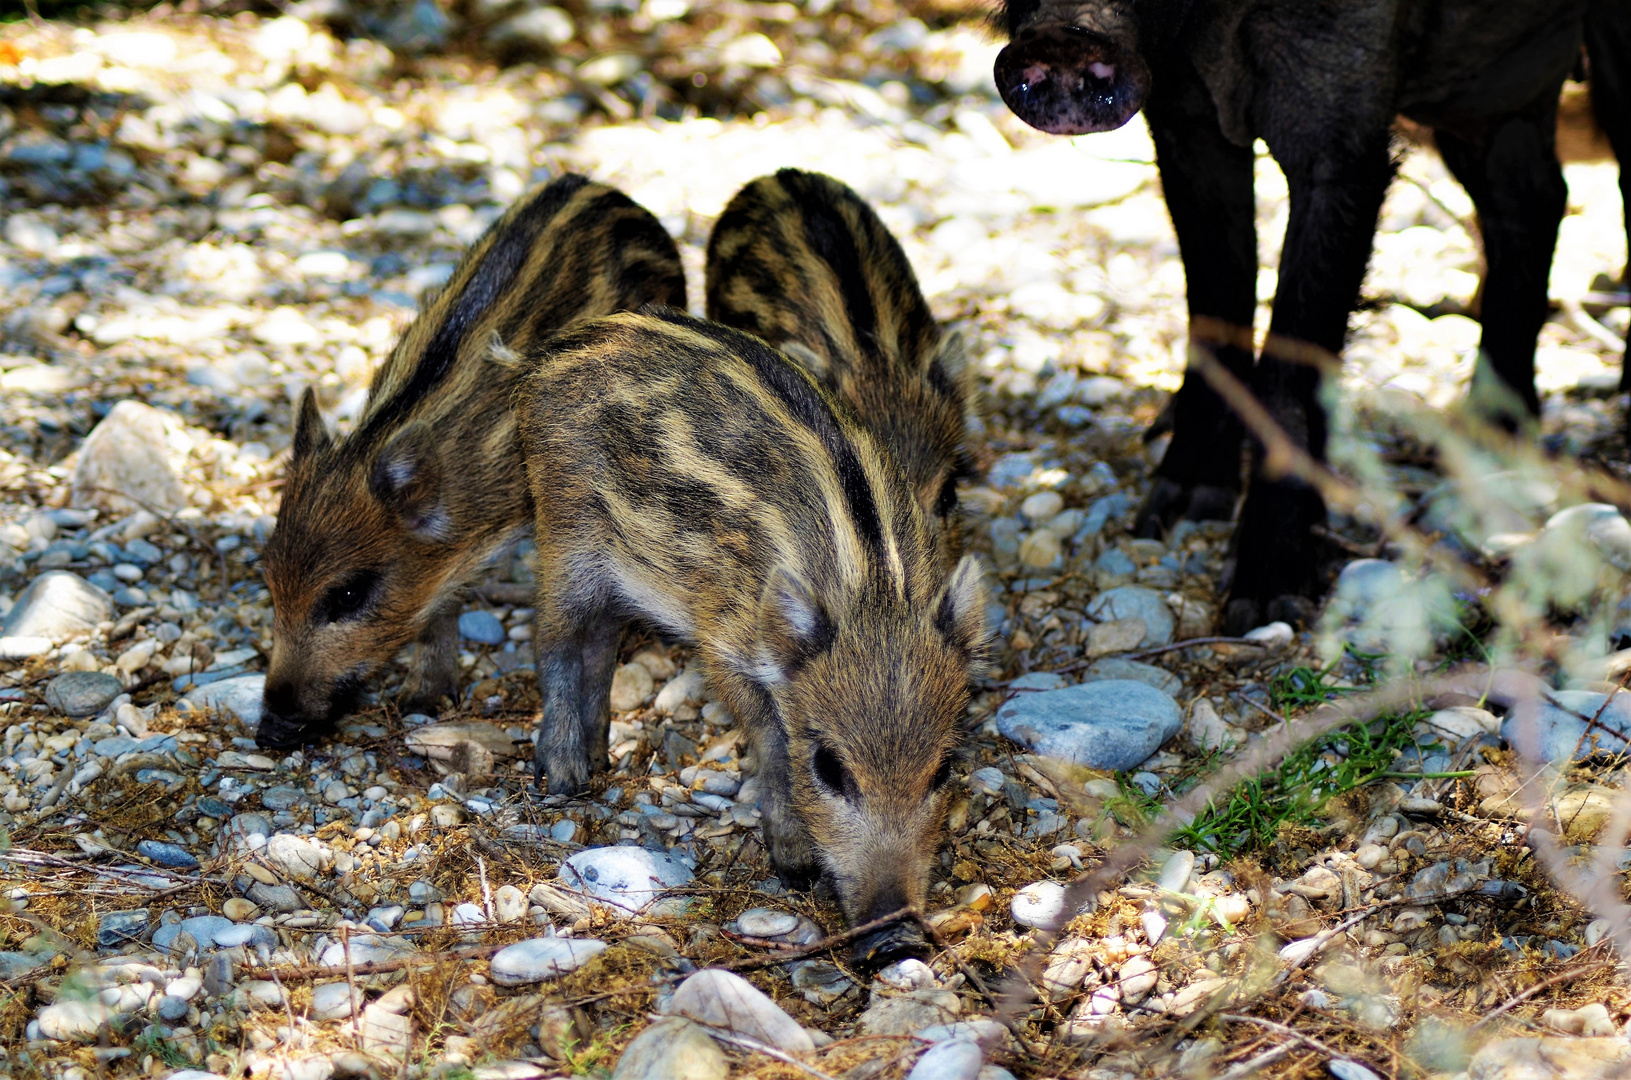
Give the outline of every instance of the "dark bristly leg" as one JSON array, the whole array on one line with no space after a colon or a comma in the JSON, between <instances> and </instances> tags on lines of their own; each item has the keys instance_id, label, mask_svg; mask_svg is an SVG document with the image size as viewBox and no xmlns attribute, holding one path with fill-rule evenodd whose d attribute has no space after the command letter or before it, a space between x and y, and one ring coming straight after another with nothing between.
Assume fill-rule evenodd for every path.
<instances>
[{"instance_id":1,"label":"dark bristly leg","mask_svg":"<svg viewBox=\"0 0 1631 1080\"><path fill-rule=\"evenodd\" d=\"M1249 382L1257 263L1252 149L1228 142L1218 124L1216 107L1197 75L1188 67L1160 74L1146 112L1157 153L1165 197L1177 235L1186 274L1192 340L1212 349L1217 359L1242 382ZM1240 449L1244 431L1239 420L1199 374L1191 368L1173 402L1173 435L1134 527L1138 536L1157 537L1180 519L1230 519L1241 487ZM1220 345L1219 337L1235 341Z\"/></svg>"}]
</instances>

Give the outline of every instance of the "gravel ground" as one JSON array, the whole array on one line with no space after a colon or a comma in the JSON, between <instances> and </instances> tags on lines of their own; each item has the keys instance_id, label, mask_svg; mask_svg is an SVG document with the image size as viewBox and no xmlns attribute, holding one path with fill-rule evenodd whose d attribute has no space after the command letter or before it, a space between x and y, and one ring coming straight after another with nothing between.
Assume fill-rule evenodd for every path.
<instances>
[{"instance_id":1,"label":"gravel ground","mask_svg":"<svg viewBox=\"0 0 1631 1080\"><path fill-rule=\"evenodd\" d=\"M120 23L0 25L0 806L0 1071L15 1075L424 1076L829 1076L893 1078L1265 1074L1588 1076L1630 1055L1631 995L1610 980L1604 924L1549 886L1525 851L1520 777L1497 713L1468 705L1405 717L1368 785L1262 834L1184 833L1037 951L1069 880L1209 769L1274 735L1286 714L1373 674L1353 655L1315 676L1343 641L1429 666L1456 648L1426 580L1370 557L1346 566L1320 630L1167 648L1210 633L1229 527L1181 525L1164 544L1126 532L1164 440L1141 440L1183 372L1183 276L1142 124L1080 140L1047 139L1018 125L988 86L993 44L934 6L647 3L600 18L490 3L453 22L427 1L380 19L337 3L279 18L151 14ZM256 560L275 518L295 399L311 385L338 426L358 415L372 371L466 245L522 190L570 168L620 186L659 216L681 246L695 301L711 222L742 183L785 165L830 171L868 197L904 244L939 318L962 331L977 362L985 408L970 440L982 474L964 493L973 547L992 565L994 662L972 711L975 735L927 917L947 948L865 979L837 951L798 951L843 927L834 907L779 888L758 845L756 797L729 720L679 647L629 640L614 689L613 770L581 801L529 796L533 680L525 552L495 568L461 619L465 704L437 720L393 709L394 670L332 741L276 760L252 742L272 615ZM1408 423L1381 423L1378 408L1439 412L1462 396L1472 369L1477 252L1467 199L1430 154L1407 151L1388 201L1350 353L1336 455L1415 512L1445 549L1507 556L1582 527L1564 484L1502 502L1505 527L1457 520ZM1575 162L1539 362L1545 444L1626 472L1617 347L1631 312L1602 276L1626 264L1613 163ZM1559 627L1564 684L1617 645L1631 529L1610 507L1586 524L1604 566L1586 588L1600 603ZM1606 819L1622 778L1614 762L1567 769L1545 795L1567 842L1586 845ZM1264 265L1273 266L1286 211L1283 180L1264 155L1258 185ZM1399 550L1337 513L1337 563ZM1354 735L1318 745L1299 767L1341 775L1361 752ZM1013 1008L996 999L1014 969L1035 993ZM1561 710L1547 721L1568 758L1579 738ZM1610 709L1603 749L1631 728Z\"/></svg>"}]
</instances>

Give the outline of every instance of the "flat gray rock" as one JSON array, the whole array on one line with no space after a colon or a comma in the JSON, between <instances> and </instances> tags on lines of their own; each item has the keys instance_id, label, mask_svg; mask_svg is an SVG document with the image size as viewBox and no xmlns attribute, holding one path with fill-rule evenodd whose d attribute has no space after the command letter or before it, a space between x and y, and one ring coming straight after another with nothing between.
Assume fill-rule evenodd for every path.
<instances>
[{"instance_id":1,"label":"flat gray rock","mask_svg":"<svg viewBox=\"0 0 1631 1080\"><path fill-rule=\"evenodd\" d=\"M21 638L45 638L56 643L93 631L99 623L112 618L113 602L108 593L73 573L60 569L39 574L16 599L14 606L4 619L0 619L0 637Z\"/></svg>"},{"instance_id":2,"label":"flat gray rock","mask_svg":"<svg viewBox=\"0 0 1631 1080\"><path fill-rule=\"evenodd\" d=\"M1175 674L1155 665L1116 657L1106 657L1092 663L1083 673L1081 681L1086 682L1113 680L1129 680L1145 683L1171 696L1179 694L1183 687L1183 680Z\"/></svg>"},{"instance_id":3,"label":"flat gray rock","mask_svg":"<svg viewBox=\"0 0 1631 1080\"><path fill-rule=\"evenodd\" d=\"M608 948L604 941L586 938L539 937L516 943L499 951L490 961L490 975L495 984L509 986L537 983L566 974L584 965Z\"/></svg>"},{"instance_id":4,"label":"flat gray rock","mask_svg":"<svg viewBox=\"0 0 1631 1080\"><path fill-rule=\"evenodd\" d=\"M698 1025L679 1017L668 1017L651 1024L627 1046L617 1064L611 1080L716 1080L729 1074L729 1063L715 1041Z\"/></svg>"},{"instance_id":5,"label":"flat gray rock","mask_svg":"<svg viewBox=\"0 0 1631 1080\"><path fill-rule=\"evenodd\" d=\"M152 943L158 949L168 951L181 933L189 934L202 949L215 948L217 933L232 930L236 925L229 919L212 914L184 919L158 928L153 934Z\"/></svg>"},{"instance_id":6,"label":"flat gray rock","mask_svg":"<svg viewBox=\"0 0 1631 1080\"><path fill-rule=\"evenodd\" d=\"M45 694L47 704L61 714L77 718L95 716L124 691L123 685L117 676L100 672L73 671L57 676L48 683Z\"/></svg>"},{"instance_id":7,"label":"flat gray rock","mask_svg":"<svg viewBox=\"0 0 1631 1080\"><path fill-rule=\"evenodd\" d=\"M1087 616L1100 622L1137 618L1144 622L1146 629L1144 637L1137 647L1148 648L1164 645L1171 641L1176 628L1175 618L1161 594L1150 588L1134 585L1125 585L1102 592L1088 607Z\"/></svg>"},{"instance_id":8,"label":"flat gray rock","mask_svg":"<svg viewBox=\"0 0 1631 1080\"><path fill-rule=\"evenodd\" d=\"M163 866L181 869L197 869L200 865L199 860L184 848L176 844L152 840L139 841L136 847L137 854L149 858Z\"/></svg>"},{"instance_id":9,"label":"flat gray rock","mask_svg":"<svg viewBox=\"0 0 1631 1080\"><path fill-rule=\"evenodd\" d=\"M254 729L261 719L265 679L264 674L249 674L224 679L190 689L182 700L201 711L225 711L239 718L247 728Z\"/></svg>"},{"instance_id":10,"label":"flat gray rock","mask_svg":"<svg viewBox=\"0 0 1631 1080\"><path fill-rule=\"evenodd\" d=\"M1182 728L1182 712L1173 697L1144 683L1127 680L1107 680L1077 685L1060 690L1018 695L1001 707L996 718L1001 734L1037 753L1079 765L1108 770L1127 770L1139 765Z\"/></svg>"},{"instance_id":11,"label":"flat gray rock","mask_svg":"<svg viewBox=\"0 0 1631 1080\"><path fill-rule=\"evenodd\" d=\"M620 846L588 848L575 854L561 864L558 876L564 886L608 907L621 918L638 914L680 914L690 905L685 897L661 897L664 890L688 885L693 878L692 872L675 856L635 847Z\"/></svg>"},{"instance_id":12,"label":"flat gray rock","mask_svg":"<svg viewBox=\"0 0 1631 1080\"><path fill-rule=\"evenodd\" d=\"M1500 735L1523 754L1537 754L1544 761L1580 761L1599 753L1623 753L1631 743L1631 694L1618 693L1605 705L1605 695L1594 691L1564 690L1550 694L1556 702L1522 703L1511 710L1502 722Z\"/></svg>"},{"instance_id":13,"label":"flat gray rock","mask_svg":"<svg viewBox=\"0 0 1631 1080\"><path fill-rule=\"evenodd\" d=\"M97 945L106 948L112 948L131 940L139 939L145 932L149 922L149 912L147 907L104 913L98 921L97 934Z\"/></svg>"}]
</instances>

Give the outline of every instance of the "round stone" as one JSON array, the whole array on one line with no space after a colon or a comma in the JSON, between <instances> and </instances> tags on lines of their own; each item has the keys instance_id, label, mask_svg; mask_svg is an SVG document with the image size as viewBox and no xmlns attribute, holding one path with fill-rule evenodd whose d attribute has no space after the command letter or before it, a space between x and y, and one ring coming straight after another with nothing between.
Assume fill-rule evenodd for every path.
<instances>
[{"instance_id":1,"label":"round stone","mask_svg":"<svg viewBox=\"0 0 1631 1080\"><path fill-rule=\"evenodd\" d=\"M1057 492L1043 491L1030 496L1023 501L1020 510L1024 517L1034 526L1050 521L1063 510L1063 499Z\"/></svg>"},{"instance_id":2,"label":"round stone","mask_svg":"<svg viewBox=\"0 0 1631 1080\"><path fill-rule=\"evenodd\" d=\"M742 913L736 920L738 932L746 936L768 938L777 937L791 932L798 926L798 917L794 914L767 908L754 908Z\"/></svg>"},{"instance_id":3,"label":"round stone","mask_svg":"<svg viewBox=\"0 0 1631 1080\"><path fill-rule=\"evenodd\" d=\"M610 709L615 712L625 712L638 708L646 703L654 693L655 683L650 673L644 666L632 663L620 666L614 673L610 694Z\"/></svg>"},{"instance_id":4,"label":"round stone","mask_svg":"<svg viewBox=\"0 0 1631 1080\"><path fill-rule=\"evenodd\" d=\"M45 690L46 703L57 712L75 718L95 715L105 708L123 692L123 685L118 677L100 672L70 672L52 679Z\"/></svg>"},{"instance_id":5,"label":"round stone","mask_svg":"<svg viewBox=\"0 0 1631 1080\"><path fill-rule=\"evenodd\" d=\"M354 995L348 983L343 981L323 984L314 987L312 993L311 1008L313 1018L321 1021L342 1019L351 1016L356 1009L361 993Z\"/></svg>"},{"instance_id":6,"label":"round stone","mask_svg":"<svg viewBox=\"0 0 1631 1080\"><path fill-rule=\"evenodd\" d=\"M167 1022L174 1023L178 1022L185 1018L189 1009L188 1002L179 998L166 995L160 997L156 1010L159 1018Z\"/></svg>"},{"instance_id":7,"label":"round stone","mask_svg":"<svg viewBox=\"0 0 1631 1080\"><path fill-rule=\"evenodd\" d=\"M220 913L234 922L248 922L260 909L249 901L240 896L236 896L220 906Z\"/></svg>"},{"instance_id":8,"label":"round stone","mask_svg":"<svg viewBox=\"0 0 1631 1080\"><path fill-rule=\"evenodd\" d=\"M462 613L458 620L459 635L464 639L487 645L501 645L507 639L507 632L502 622L493 613L483 610Z\"/></svg>"},{"instance_id":9,"label":"round stone","mask_svg":"<svg viewBox=\"0 0 1631 1080\"><path fill-rule=\"evenodd\" d=\"M489 973L495 984L509 986L541 982L570 972L584 965L607 948L606 943L597 939L578 938L541 937L525 940L500 950L490 961Z\"/></svg>"},{"instance_id":10,"label":"round stone","mask_svg":"<svg viewBox=\"0 0 1631 1080\"><path fill-rule=\"evenodd\" d=\"M908 1075L908 1080L975 1080L980 1074L983 1063L983 1054L978 1043L968 1039L954 1039L936 1043L923 1053Z\"/></svg>"},{"instance_id":11,"label":"round stone","mask_svg":"<svg viewBox=\"0 0 1631 1080\"><path fill-rule=\"evenodd\" d=\"M558 876L565 885L610 908L618 917L630 917L636 914L679 914L689 905L686 897L663 898L664 890L689 884L693 876L689 868L675 856L642 848L618 846L586 849L575 854L561 864Z\"/></svg>"},{"instance_id":12,"label":"round stone","mask_svg":"<svg viewBox=\"0 0 1631 1080\"><path fill-rule=\"evenodd\" d=\"M1023 887L1014 894L1011 903L1011 911L1014 922L1022 926L1052 928L1057 924L1064 910L1065 890L1064 885L1051 881L1042 881Z\"/></svg>"},{"instance_id":13,"label":"round stone","mask_svg":"<svg viewBox=\"0 0 1631 1080\"><path fill-rule=\"evenodd\" d=\"M1144 648L1161 646L1171 642L1176 628L1176 620L1162 596L1154 590L1141 586L1127 585L1106 590L1089 605L1086 615L1100 622L1124 619L1141 619L1145 626L1145 633L1138 645Z\"/></svg>"}]
</instances>

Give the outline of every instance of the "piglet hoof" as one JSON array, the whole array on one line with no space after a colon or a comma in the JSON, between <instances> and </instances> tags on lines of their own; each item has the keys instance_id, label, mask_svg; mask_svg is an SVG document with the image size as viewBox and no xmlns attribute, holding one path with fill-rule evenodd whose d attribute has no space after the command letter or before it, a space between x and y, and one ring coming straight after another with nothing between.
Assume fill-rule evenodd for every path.
<instances>
[{"instance_id":1,"label":"piglet hoof","mask_svg":"<svg viewBox=\"0 0 1631 1080\"><path fill-rule=\"evenodd\" d=\"M441 715L444 699L456 705L458 698L457 686L442 688L410 688L403 693L398 700L398 707L403 714L419 714L431 716Z\"/></svg>"},{"instance_id":2,"label":"piglet hoof","mask_svg":"<svg viewBox=\"0 0 1631 1080\"><path fill-rule=\"evenodd\" d=\"M590 772L586 761L574 762L564 756L541 753L535 754L534 767L534 785L544 789L548 795L574 796L588 788Z\"/></svg>"}]
</instances>

